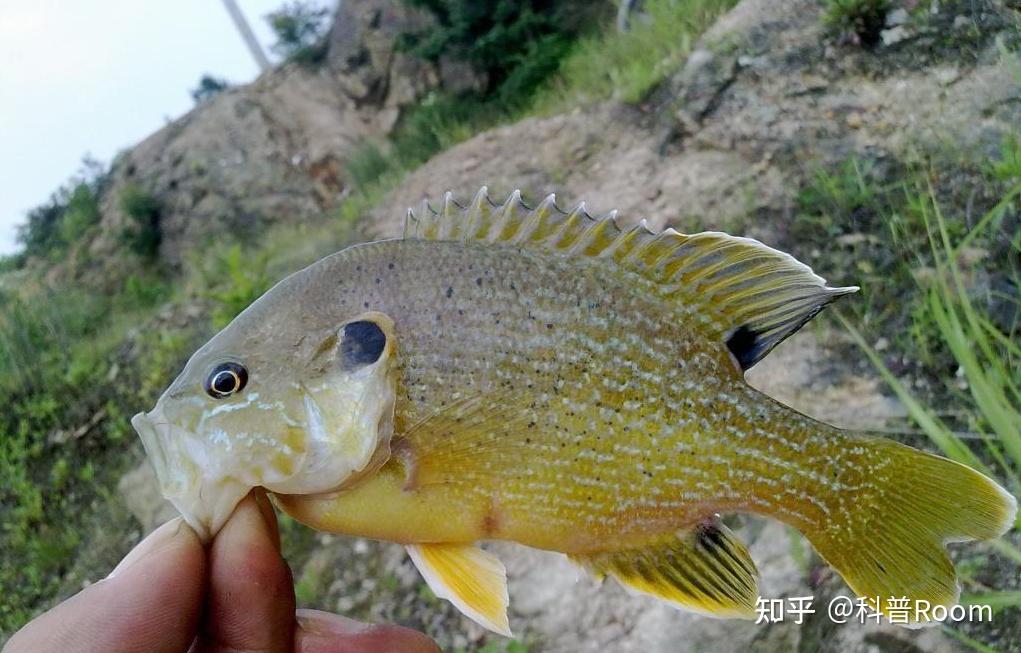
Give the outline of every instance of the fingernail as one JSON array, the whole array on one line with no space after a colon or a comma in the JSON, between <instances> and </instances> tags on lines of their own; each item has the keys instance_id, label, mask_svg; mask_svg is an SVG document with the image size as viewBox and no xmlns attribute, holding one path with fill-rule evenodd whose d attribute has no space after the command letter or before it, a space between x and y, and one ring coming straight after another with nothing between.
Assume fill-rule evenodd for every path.
<instances>
[{"instance_id":1,"label":"fingernail","mask_svg":"<svg viewBox=\"0 0 1021 653\"><path fill-rule=\"evenodd\" d=\"M181 517L172 519L156 529L134 547L109 574L107 578L112 578L137 562L166 547L187 527Z\"/></svg>"},{"instance_id":2,"label":"fingernail","mask_svg":"<svg viewBox=\"0 0 1021 653\"><path fill-rule=\"evenodd\" d=\"M256 488L252 493L265 523L269 530L270 537L277 550L281 551L281 543L278 522L276 516L275 509L265 490L261 488Z\"/></svg>"},{"instance_id":3,"label":"fingernail","mask_svg":"<svg viewBox=\"0 0 1021 653\"><path fill-rule=\"evenodd\" d=\"M352 635L365 632L372 629L373 625L351 619L335 614L309 609L300 609L295 612L299 627L308 634L321 636L344 635Z\"/></svg>"},{"instance_id":4,"label":"fingernail","mask_svg":"<svg viewBox=\"0 0 1021 653\"><path fill-rule=\"evenodd\" d=\"M252 492L241 501L225 524L216 539L227 539L237 536L243 541L252 541L252 538L266 538L277 552L281 551L279 536L276 526L275 516L271 513L268 519L264 508L260 503L259 498L260 492ZM261 496L265 502L265 495ZM271 505L268 510L272 510Z\"/></svg>"}]
</instances>

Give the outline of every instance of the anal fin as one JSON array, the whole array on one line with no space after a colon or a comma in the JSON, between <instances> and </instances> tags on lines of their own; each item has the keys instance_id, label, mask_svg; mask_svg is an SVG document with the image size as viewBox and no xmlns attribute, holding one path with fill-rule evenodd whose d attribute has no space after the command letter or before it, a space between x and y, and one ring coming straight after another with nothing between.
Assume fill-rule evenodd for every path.
<instances>
[{"instance_id":1,"label":"anal fin","mask_svg":"<svg viewBox=\"0 0 1021 653\"><path fill-rule=\"evenodd\" d=\"M656 597L682 608L711 616L730 618L754 618L757 599L757 570L746 548L716 517L687 530L677 532L642 547L570 557L599 577L611 575L630 588Z\"/></svg>"},{"instance_id":2,"label":"anal fin","mask_svg":"<svg viewBox=\"0 0 1021 653\"><path fill-rule=\"evenodd\" d=\"M497 557L472 544L442 544L414 544L406 547L411 558L433 592L437 597L449 600L464 614L484 627L504 636L511 636L507 614L509 601L505 568Z\"/></svg>"}]
</instances>

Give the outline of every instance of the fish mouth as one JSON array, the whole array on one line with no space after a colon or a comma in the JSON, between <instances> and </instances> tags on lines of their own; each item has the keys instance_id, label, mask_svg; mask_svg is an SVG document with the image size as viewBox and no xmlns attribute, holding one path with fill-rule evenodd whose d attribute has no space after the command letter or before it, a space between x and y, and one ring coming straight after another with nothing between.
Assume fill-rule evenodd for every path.
<instances>
[{"instance_id":1,"label":"fish mouth","mask_svg":"<svg viewBox=\"0 0 1021 653\"><path fill-rule=\"evenodd\" d=\"M148 458L155 470L163 496L172 503L204 543L210 541L223 526L237 505L252 488L233 477L218 472L192 433L170 423L155 410L149 413L138 413L130 420L142 442Z\"/></svg>"}]
</instances>

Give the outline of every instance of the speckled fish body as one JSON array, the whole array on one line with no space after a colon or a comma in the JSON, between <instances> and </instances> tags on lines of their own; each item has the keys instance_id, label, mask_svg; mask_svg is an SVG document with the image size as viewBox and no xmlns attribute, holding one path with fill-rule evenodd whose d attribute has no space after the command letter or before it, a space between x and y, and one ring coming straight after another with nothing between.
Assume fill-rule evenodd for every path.
<instances>
[{"instance_id":1,"label":"speckled fish body","mask_svg":"<svg viewBox=\"0 0 1021 653\"><path fill-rule=\"evenodd\" d=\"M754 617L757 572L748 552L717 516L738 511L774 517L800 530L855 591L883 609L882 597L909 597L947 606L960 592L944 541L997 537L1013 523L1017 502L994 482L965 466L879 438L842 431L801 415L748 387L742 374L831 301L855 288L833 288L793 258L754 241L718 234L651 233L642 226L623 232L612 218L592 219L582 207L562 213L550 198L531 210L515 195L498 207L482 192L464 209L448 198L439 214L425 207L410 215L404 239L362 244L337 253L282 281L198 352L152 411L133 420L157 466L163 490L204 536L212 536L247 489L261 485L276 493L280 507L314 528L404 543L432 589L495 632L508 633L506 579L500 562L474 543L495 538L565 553L591 571L688 609L725 617Z\"/></svg>"},{"instance_id":2,"label":"speckled fish body","mask_svg":"<svg viewBox=\"0 0 1021 653\"><path fill-rule=\"evenodd\" d=\"M336 508L337 519L364 535L397 541L503 539L566 552L597 550L611 540L623 543L697 522L709 515L737 510L787 513L792 519L822 522L828 507L812 500L819 490L854 482L856 462L832 440L838 434L768 399L747 385L724 342L714 342L696 309L660 299L655 284L634 275L607 274L607 261L544 256L522 248L498 248L476 243L385 241L351 249L330 265L357 273L336 288L339 305L384 312L395 320L400 366L396 413L399 434L449 406L483 397L488 411L501 415L475 450L498 453L499 467L416 470L416 445L397 438L392 467L400 487L416 488L397 503L369 502L364 512ZM814 472L830 463L843 469L843 483ZM436 519L426 504L442 506L452 519ZM389 508L393 518L378 519Z\"/></svg>"}]
</instances>

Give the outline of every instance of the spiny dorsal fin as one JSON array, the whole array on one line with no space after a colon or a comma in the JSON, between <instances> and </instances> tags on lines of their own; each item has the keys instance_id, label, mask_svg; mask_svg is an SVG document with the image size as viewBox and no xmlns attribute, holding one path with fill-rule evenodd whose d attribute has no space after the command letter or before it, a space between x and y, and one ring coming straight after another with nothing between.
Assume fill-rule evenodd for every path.
<instances>
[{"instance_id":1,"label":"spiny dorsal fin","mask_svg":"<svg viewBox=\"0 0 1021 653\"><path fill-rule=\"evenodd\" d=\"M437 212L426 202L407 213L404 232L405 239L511 244L565 255L605 258L658 283L663 296L706 317L745 371L837 297L856 291L857 287L831 288L807 266L790 256L752 239L712 231L688 235L669 229L654 234L644 222L624 232L617 224L615 212L595 218L586 211L584 202L566 213L558 207L552 193L533 209L524 204L517 190L501 206L494 203L483 186L466 208L456 203L451 193L446 193L441 212Z\"/></svg>"}]
</instances>

